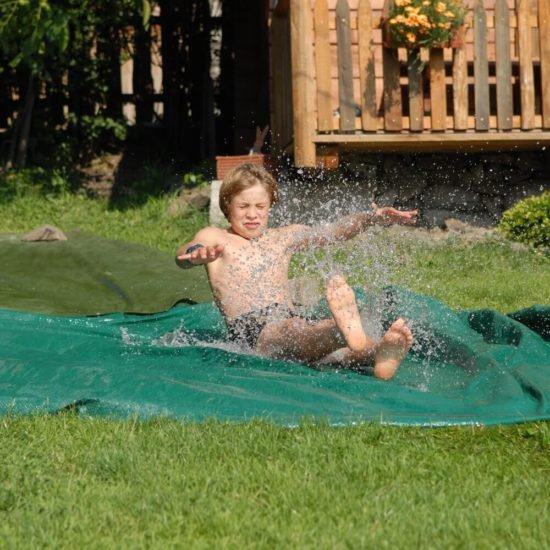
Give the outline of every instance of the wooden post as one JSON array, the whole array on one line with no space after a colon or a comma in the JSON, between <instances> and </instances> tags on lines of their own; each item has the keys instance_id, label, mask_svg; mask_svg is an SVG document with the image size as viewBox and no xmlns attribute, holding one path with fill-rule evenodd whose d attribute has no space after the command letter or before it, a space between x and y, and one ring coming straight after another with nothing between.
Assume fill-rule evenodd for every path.
<instances>
[{"instance_id":1,"label":"wooden post","mask_svg":"<svg viewBox=\"0 0 550 550\"><path fill-rule=\"evenodd\" d=\"M538 4L539 24L541 82L542 108L542 127L546 129L550 128L550 0L539 0Z\"/></svg>"},{"instance_id":2,"label":"wooden post","mask_svg":"<svg viewBox=\"0 0 550 550\"><path fill-rule=\"evenodd\" d=\"M422 64L420 57L420 51L408 51L407 65L409 88L409 127L410 131L422 131L424 128L424 104Z\"/></svg>"},{"instance_id":3,"label":"wooden post","mask_svg":"<svg viewBox=\"0 0 550 550\"><path fill-rule=\"evenodd\" d=\"M329 14L327 0L317 0L315 6L314 18L315 54L316 77L317 87L317 116L318 124L317 128L319 132L330 132L333 128L332 98L331 81L331 63L329 29Z\"/></svg>"},{"instance_id":4,"label":"wooden post","mask_svg":"<svg viewBox=\"0 0 550 550\"><path fill-rule=\"evenodd\" d=\"M446 96L445 69L443 48L432 48L430 51L430 92L431 114L431 127L432 131L444 131L446 128Z\"/></svg>"},{"instance_id":5,"label":"wooden post","mask_svg":"<svg viewBox=\"0 0 550 550\"><path fill-rule=\"evenodd\" d=\"M337 35L339 98L340 130L344 132L351 132L355 130L355 105L353 89L353 83L351 45L350 14L347 0L338 0L336 7L336 23Z\"/></svg>"},{"instance_id":6,"label":"wooden post","mask_svg":"<svg viewBox=\"0 0 550 550\"><path fill-rule=\"evenodd\" d=\"M483 0L477 0L474 12L474 65L475 87L475 126L478 131L489 130L489 113L490 115L489 100L488 67L487 38L487 26L486 11L484 5Z\"/></svg>"},{"instance_id":7,"label":"wooden post","mask_svg":"<svg viewBox=\"0 0 550 550\"><path fill-rule=\"evenodd\" d=\"M280 154L292 143L293 131L291 62L290 47L290 21L288 16L273 13L270 26L271 40L271 103L272 107L271 120L272 147L274 154Z\"/></svg>"},{"instance_id":8,"label":"wooden post","mask_svg":"<svg viewBox=\"0 0 550 550\"><path fill-rule=\"evenodd\" d=\"M532 51L532 32L530 20L530 9L531 3L527 0L517 0L518 31L519 60L520 68L520 86L521 108L521 129L533 129L535 120L534 97L534 81Z\"/></svg>"},{"instance_id":9,"label":"wooden post","mask_svg":"<svg viewBox=\"0 0 550 550\"><path fill-rule=\"evenodd\" d=\"M497 98L497 121L499 130L511 130L513 113L510 41L509 9L507 0L496 0L495 9L495 26L496 60Z\"/></svg>"},{"instance_id":10,"label":"wooden post","mask_svg":"<svg viewBox=\"0 0 550 550\"><path fill-rule=\"evenodd\" d=\"M315 103L313 45L312 15L310 3L302 0L291 0L290 5L291 28L292 89L294 140L294 162L296 166L315 167L315 144L313 140L315 129Z\"/></svg>"},{"instance_id":11,"label":"wooden post","mask_svg":"<svg viewBox=\"0 0 550 550\"><path fill-rule=\"evenodd\" d=\"M402 117L402 103L400 81L400 70L397 49L383 46L383 83L384 127L386 131L401 131L403 126ZM383 8L383 18L387 19L389 13L392 0L385 0Z\"/></svg>"},{"instance_id":12,"label":"wooden post","mask_svg":"<svg viewBox=\"0 0 550 550\"><path fill-rule=\"evenodd\" d=\"M359 58L359 69L361 97L362 129L366 131L377 131L378 127L378 122L376 100L375 75L374 50L372 41L373 25L372 13L370 0L360 0L358 7L358 36Z\"/></svg>"},{"instance_id":13,"label":"wooden post","mask_svg":"<svg viewBox=\"0 0 550 550\"><path fill-rule=\"evenodd\" d=\"M459 130L463 131L468 129L468 109L469 105L468 94L467 69L466 47L463 44L461 47L453 49L453 65L452 69L453 79L453 100L454 122L454 130Z\"/></svg>"}]
</instances>

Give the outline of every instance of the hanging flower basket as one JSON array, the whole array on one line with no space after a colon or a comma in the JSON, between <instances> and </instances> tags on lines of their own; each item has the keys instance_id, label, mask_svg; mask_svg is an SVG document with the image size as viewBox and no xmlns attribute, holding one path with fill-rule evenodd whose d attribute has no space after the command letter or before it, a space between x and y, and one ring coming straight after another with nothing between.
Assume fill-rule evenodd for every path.
<instances>
[{"instance_id":1,"label":"hanging flower basket","mask_svg":"<svg viewBox=\"0 0 550 550\"><path fill-rule=\"evenodd\" d=\"M466 8L460 0L395 0L387 16L382 23L383 43L385 47L392 48L403 47L409 49L450 47L457 48L463 45L465 32L464 23L466 12Z\"/></svg>"}]
</instances>

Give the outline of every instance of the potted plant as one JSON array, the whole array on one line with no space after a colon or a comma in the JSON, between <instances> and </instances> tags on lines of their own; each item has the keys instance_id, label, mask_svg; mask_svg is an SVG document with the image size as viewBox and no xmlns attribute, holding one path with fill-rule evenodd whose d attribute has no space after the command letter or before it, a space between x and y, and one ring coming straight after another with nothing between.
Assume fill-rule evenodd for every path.
<instances>
[{"instance_id":1,"label":"potted plant","mask_svg":"<svg viewBox=\"0 0 550 550\"><path fill-rule=\"evenodd\" d=\"M464 34L464 23L467 9L461 0L394 0L383 23L384 43L387 47L403 47L413 51L420 48L451 47L461 47Z\"/></svg>"}]
</instances>

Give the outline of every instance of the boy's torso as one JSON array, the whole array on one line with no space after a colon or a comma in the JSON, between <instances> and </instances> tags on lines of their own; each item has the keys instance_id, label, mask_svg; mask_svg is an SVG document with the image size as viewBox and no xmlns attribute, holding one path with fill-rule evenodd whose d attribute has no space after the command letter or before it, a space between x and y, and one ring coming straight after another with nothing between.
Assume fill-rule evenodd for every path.
<instances>
[{"instance_id":1,"label":"boy's torso","mask_svg":"<svg viewBox=\"0 0 550 550\"><path fill-rule=\"evenodd\" d=\"M257 310L273 304L283 304L292 307L288 285L288 271L290 259L292 254L288 232L283 229L268 229L259 239L249 240L226 231L224 236L225 248L222 257L207 265L208 276L216 299L226 318L233 319L251 311Z\"/></svg>"}]
</instances>

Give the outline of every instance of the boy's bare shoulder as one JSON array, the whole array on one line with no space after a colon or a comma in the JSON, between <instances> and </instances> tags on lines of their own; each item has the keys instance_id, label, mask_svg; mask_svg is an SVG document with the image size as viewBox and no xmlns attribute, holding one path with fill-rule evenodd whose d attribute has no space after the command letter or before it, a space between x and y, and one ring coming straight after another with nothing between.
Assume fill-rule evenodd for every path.
<instances>
[{"instance_id":1,"label":"boy's bare shoulder","mask_svg":"<svg viewBox=\"0 0 550 550\"><path fill-rule=\"evenodd\" d=\"M208 226L198 231L195 236L194 240L206 245L211 244L218 243L220 239L226 237L228 234L227 230L212 226Z\"/></svg>"},{"instance_id":2,"label":"boy's bare shoulder","mask_svg":"<svg viewBox=\"0 0 550 550\"><path fill-rule=\"evenodd\" d=\"M304 236L310 231L310 227L305 225L295 224L292 225L284 226L272 229L271 231L273 236L279 240L285 241L288 246L294 245L302 240Z\"/></svg>"}]
</instances>

